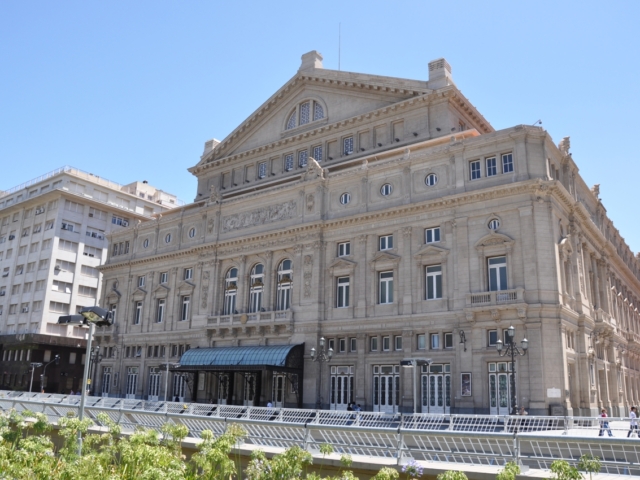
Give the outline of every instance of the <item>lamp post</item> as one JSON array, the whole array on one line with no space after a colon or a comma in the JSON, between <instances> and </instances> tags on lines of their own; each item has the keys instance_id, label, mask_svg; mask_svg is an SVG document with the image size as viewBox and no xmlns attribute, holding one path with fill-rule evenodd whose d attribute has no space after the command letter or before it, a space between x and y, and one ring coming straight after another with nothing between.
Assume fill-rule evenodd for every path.
<instances>
[{"instance_id":1,"label":"lamp post","mask_svg":"<svg viewBox=\"0 0 640 480\"><path fill-rule=\"evenodd\" d=\"M417 413L417 372L418 366L429 365L432 363L432 359L405 359L400 362L402 367L407 368L413 368L413 414Z\"/></svg>"},{"instance_id":2,"label":"lamp post","mask_svg":"<svg viewBox=\"0 0 640 480\"><path fill-rule=\"evenodd\" d=\"M90 365L92 339L95 331L95 326L109 326L113 325L112 313L109 311L100 307L94 306L82 308L79 314L62 316L58 318L58 324L74 324L89 325L89 330L85 358L85 362L81 394L79 414L79 419L83 421L86 396L86 388L88 381ZM80 429L78 432L78 455L82 455L82 435Z\"/></svg>"},{"instance_id":3,"label":"lamp post","mask_svg":"<svg viewBox=\"0 0 640 480\"><path fill-rule=\"evenodd\" d=\"M31 393L32 389L33 380L35 368L38 368L42 366L43 364L39 362L32 362L31 364L30 362L31 370L31 376L29 393Z\"/></svg>"},{"instance_id":4,"label":"lamp post","mask_svg":"<svg viewBox=\"0 0 640 480\"><path fill-rule=\"evenodd\" d=\"M58 365L60 360L60 356L59 355L55 355L53 360L52 360L45 365L44 364L43 372L40 376L40 391L42 392L44 389L44 378L46 373L46 369L50 364L55 362L57 366ZM33 373L32 376L33 378Z\"/></svg>"},{"instance_id":5,"label":"lamp post","mask_svg":"<svg viewBox=\"0 0 640 480\"><path fill-rule=\"evenodd\" d=\"M172 364L167 362L166 364L161 364L160 363L159 368L166 368L166 376L164 394L164 401L167 402L168 389L169 379L169 369L172 368L178 368L182 365L178 363L174 363Z\"/></svg>"},{"instance_id":6,"label":"lamp post","mask_svg":"<svg viewBox=\"0 0 640 480\"><path fill-rule=\"evenodd\" d=\"M98 345L91 349L90 360L91 364L90 365L91 379L89 382L92 388L95 388L97 372L97 365L103 360L103 356L100 352L100 346ZM96 394L95 389L93 392L94 396Z\"/></svg>"},{"instance_id":7,"label":"lamp post","mask_svg":"<svg viewBox=\"0 0 640 480\"><path fill-rule=\"evenodd\" d=\"M502 357L510 355L511 359L511 393L512 415L517 415L517 399L515 381L515 356L523 356L527 353L528 347L528 341L525 337L521 343L521 350L515 342L515 329L512 324L507 330L506 349L503 351L503 342L500 340L497 341L496 347L500 357Z\"/></svg>"},{"instance_id":8,"label":"lamp post","mask_svg":"<svg viewBox=\"0 0 640 480\"><path fill-rule=\"evenodd\" d=\"M319 379L317 391L316 402L316 409L320 409L322 406L322 370L323 372L322 364L330 361L332 357L334 352L332 348L325 349L325 338L321 337L319 341L318 351L312 346L310 353L312 361L318 363L319 373Z\"/></svg>"}]
</instances>

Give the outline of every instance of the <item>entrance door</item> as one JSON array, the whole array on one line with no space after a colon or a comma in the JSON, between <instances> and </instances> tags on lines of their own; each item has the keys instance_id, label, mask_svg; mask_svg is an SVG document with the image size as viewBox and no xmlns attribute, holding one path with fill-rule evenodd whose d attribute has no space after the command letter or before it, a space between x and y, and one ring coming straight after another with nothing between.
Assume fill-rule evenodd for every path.
<instances>
[{"instance_id":1,"label":"entrance door","mask_svg":"<svg viewBox=\"0 0 640 480\"><path fill-rule=\"evenodd\" d=\"M393 413L397 412L399 401L399 394L400 390L399 385L399 366L385 365L373 365L373 403L374 411L389 413Z\"/></svg>"},{"instance_id":2,"label":"entrance door","mask_svg":"<svg viewBox=\"0 0 640 480\"><path fill-rule=\"evenodd\" d=\"M353 366L331 366L331 374L330 385L331 389L330 396L330 409L335 410L346 410L349 403L353 402L354 396L354 389Z\"/></svg>"},{"instance_id":3,"label":"entrance door","mask_svg":"<svg viewBox=\"0 0 640 480\"><path fill-rule=\"evenodd\" d=\"M173 381L173 395L171 401L184 402L186 387L186 381L184 376L178 373L179 374L174 374Z\"/></svg>"},{"instance_id":4,"label":"entrance door","mask_svg":"<svg viewBox=\"0 0 640 480\"><path fill-rule=\"evenodd\" d=\"M433 364L423 366L423 372L421 376L422 404L422 413L450 413L451 384L450 365Z\"/></svg>"},{"instance_id":5,"label":"entrance door","mask_svg":"<svg viewBox=\"0 0 640 480\"><path fill-rule=\"evenodd\" d=\"M138 379L139 367L127 367L127 378L126 399L135 399L136 397L137 383Z\"/></svg>"},{"instance_id":6,"label":"entrance door","mask_svg":"<svg viewBox=\"0 0 640 480\"><path fill-rule=\"evenodd\" d=\"M244 386L243 405L250 406L254 405L255 394L256 388L256 374L249 374L244 377Z\"/></svg>"},{"instance_id":7,"label":"entrance door","mask_svg":"<svg viewBox=\"0 0 640 480\"><path fill-rule=\"evenodd\" d=\"M510 380L511 374L507 371L508 365L505 361L498 363L489 363L489 388L490 414L495 415L510 415L511 410Z\"/></svg>"},{"instance_id":8,"label":"entrance door","mask_svg":"<svg viewBox=\"0 0 640 480\"><path fill-rule=\"evenodd\" d=\"M272 398L272 402L274 407L283 407L284 401L284 392L286 376L279 374L274 374L273 377Z\"/></svg>"},{"instance_id":9,"label":"entrance door","mask_svg":"<svg viewBox=\"0 0 640 480\"><path fill-rule=\"evenodd\" d=\"M226 405L229 397L229 374L221 374L218 378L218 398L217 403L220 405Z\"/></svg>"},{"instance_id":10,"label":"entrance door","mask_svg":"<svg viewBox=\"0 0 640 480\"><path fill-rule=\"evenodd\" d=\"M109 396L111 381L111 377L112 367L103 367L102 381L101 388L102 397L107 397Z\"/></svg>"},{"instance_id":11,"label":"entrance door","mask_svg":"<svg viewBox=\"0 0 640 480\"><path fill-rule=\"evenodd\" d=\"M153 401L158 401L159 390L160 384L160 373L158 367L150 367L149 371L148 390L148 400Z\"/></svg>"}]
</instances>

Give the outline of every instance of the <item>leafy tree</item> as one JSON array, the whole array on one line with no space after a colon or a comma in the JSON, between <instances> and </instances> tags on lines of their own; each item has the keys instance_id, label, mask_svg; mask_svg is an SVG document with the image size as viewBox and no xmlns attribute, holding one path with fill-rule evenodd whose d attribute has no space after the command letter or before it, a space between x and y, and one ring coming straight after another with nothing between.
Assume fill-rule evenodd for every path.
<instances>
[{"instance_id":1,"label":"leafy tree","mask_svg":"<svg viewBox=\"0 0 640 480\"><path fill-rule=\"evenodd\" d=\"M554 474L551 478L558 480L582 480L582 476L576 467L571 466L567 461L563 460L555 460L551 465L551 472Z\"/></svg>"},{"instance_id":2,"label":"leafy tree","mask_svg":"<svg viewBox=\"0 0 640 480\"><path fill-rule=\"evenodd\" d=\"M438 475L437 476L437 480L467 480L467 477L465 473L461 471L447 471Z\"/></svg>"},{"instance_id":3,"label":"leafy tree","mask_svg":"<svg viewBox=\"0 0 640 480\"><path fill-rule=\"evenodd\" d=\"M578 465L578 470L583 471L589 473L590 480L592 479L592 474L601 472L601 463L599 457L589 454L585 454L580 457Z\"/></svg>"},{"instance_id":4,"label":"leafy tree","mask_svg":"<svg viewBox=\"0 0 640 480\"><path fill-rule=\"evenodd\" d=\"M518 464L514 462L508 462L505 466L503 470L500 471L496 477L496 480L515 480L516 476L522 472Z\"/></svg>"}]
</instances>

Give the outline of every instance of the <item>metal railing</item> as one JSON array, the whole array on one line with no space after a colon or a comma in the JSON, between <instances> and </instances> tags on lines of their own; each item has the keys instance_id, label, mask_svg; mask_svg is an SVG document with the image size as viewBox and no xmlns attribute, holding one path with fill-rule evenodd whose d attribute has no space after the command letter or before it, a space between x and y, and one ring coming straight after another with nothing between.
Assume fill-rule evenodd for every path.
<instances>
[{"instance_id":1,"label":"metal railing","mask_svg":"<svg viewBox=\"0 0 640 480\"><path fill-rule=\"evenodd\" d=\"M373 412L358 412L166 402L158 402L118 398L86 397L85 416L99 423L98 414L105 413L126 432L141 427L158 429L166 422L185 425L189 430L189 437L198 438L205 429L220 436L232 422L239 424L248 432L243 442L249 445L285 449L296 444L316 454L324 443L332 444L335 452L382 459L403 465L412 458L418 461L451 464L456 468L466 465L479 465L498 468L510 460L535 469L548 469L553 460L563 459L576 466L581 455L588 453L600 457L603 472L617 474L640 475L640 440L634 430L632 438L626 438L629 431L629 418L608 417L606 429L601 418L579 417L508 416L439 414L389 414ZM53 424L61 417L78 414L80 396L0 391L0 410L43 412Z\"/></svg>"}]
</instances>

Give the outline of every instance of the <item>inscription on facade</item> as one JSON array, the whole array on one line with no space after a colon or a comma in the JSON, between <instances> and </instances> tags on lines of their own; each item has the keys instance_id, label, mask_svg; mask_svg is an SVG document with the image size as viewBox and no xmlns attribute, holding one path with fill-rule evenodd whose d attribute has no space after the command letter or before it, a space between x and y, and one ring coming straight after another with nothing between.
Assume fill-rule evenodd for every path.
<instances>
[{"instance_id":1,"label":"inscription on facade","mask_svg":"<svg viewBox=\"0 0 640 480\"><path fill-rule=\"evenodd\" d=\"M296 202L292 200L282 204L274 205L252 211L227 216L223 218L223 231L226 232L274 222L292 218L296 212Z\"/></svg>"}]
</instances>

